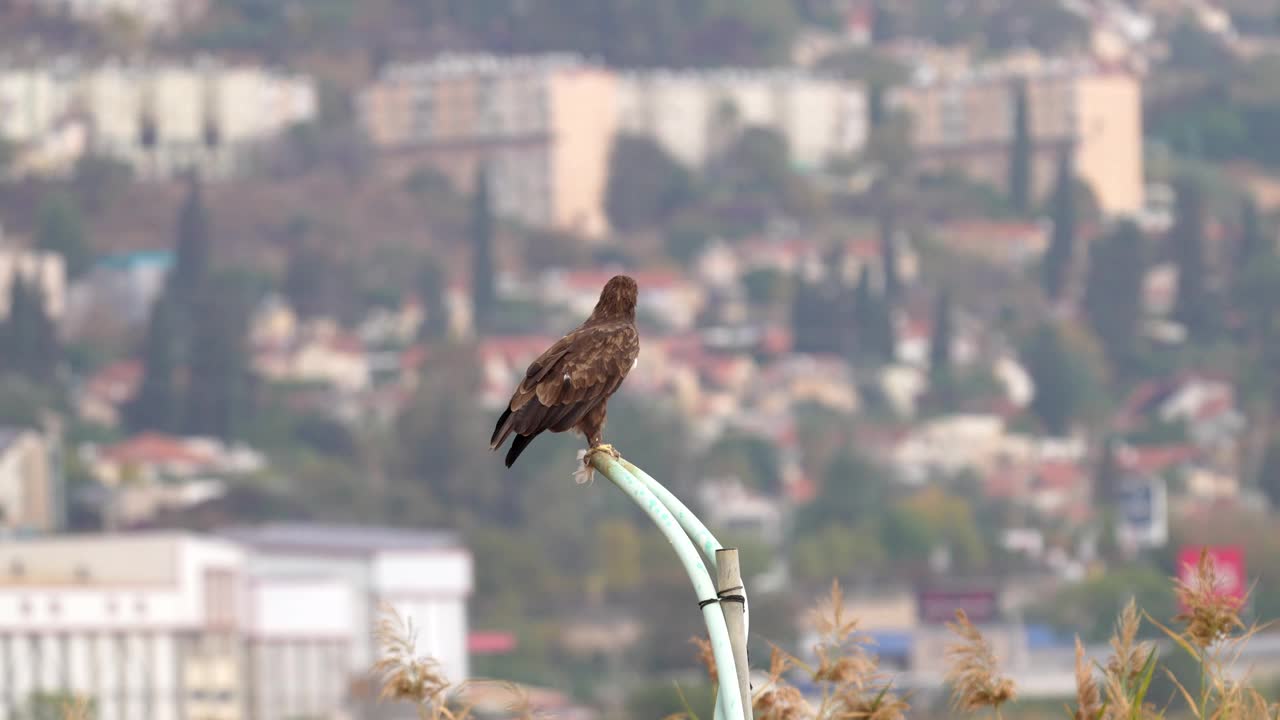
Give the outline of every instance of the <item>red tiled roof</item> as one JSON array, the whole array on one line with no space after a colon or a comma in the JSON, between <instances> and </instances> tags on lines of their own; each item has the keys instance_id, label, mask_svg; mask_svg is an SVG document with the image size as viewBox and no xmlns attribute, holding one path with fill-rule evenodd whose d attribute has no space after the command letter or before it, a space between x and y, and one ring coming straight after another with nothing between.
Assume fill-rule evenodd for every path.
<instances>
[{"instance_id":1,"label":"red tiled roof","mask_svg":"<svg viewBox=\"0 0 1280 720\"><path fill-rule=\"evenodd\" d=\"M213 461L207 454L192 449L179 438L165 434L148 432L140 434L122 442L105 448L101 454L102 459L115 463L144 465L170 463L204 464Z\"/></svg>"},{"instance_id":2,"label":"red tiled roof","mask_svg":"<svg viewBox=\"0 0 1280 720\"><path fill-rule=\"evenodd\" d=\"M1119 464L1128 471L1145 474L1158 473L1193 460L1199 454L1195 447L1188 445L1165 445L1161 446L1145 446L1125 448L1118 455Z\"/></svg>"},{"instance_id":3,"label":"red tiled roof","mask_svg":"<svg viewBox=\"0 0 1280 720\"><path fill-rule=\"evenodd\" d=\"M1047 461L1041 463L1036 470L1037 488L1042 489L1069 489L1077 487L1084 478L1084 474L1078 464L1066 461Z\"/></svg>"},{"instance_id":4,"label":"red tiled roof","mask_svg":"<svg viewBox=\"0 0 1280 720\"><path fill-rule=\"evenodd\" d=\"M138 360L131 359L113 363L101 369L88 380L87 384L91 392L98 394L107 394L114 395L120 392L130 396L141 382L144 370L143 364Z\"/></svg>"},{"instance_id":5,"label":"red tiled roof","mask_svg":"<svg viewBox=\"0 0 1280 720\"><path fill-rule=\"evenodd\" d=\"M619 273L616 270L572 270L564 273L559 281L564 287L574 290L584 291L588 290L597 293L605 286L610 279ZM635 280L641 291L669 289L685 284L685 279L680 272L668 270L648 270L627 273Z\"/></svg>"}]
</instances>

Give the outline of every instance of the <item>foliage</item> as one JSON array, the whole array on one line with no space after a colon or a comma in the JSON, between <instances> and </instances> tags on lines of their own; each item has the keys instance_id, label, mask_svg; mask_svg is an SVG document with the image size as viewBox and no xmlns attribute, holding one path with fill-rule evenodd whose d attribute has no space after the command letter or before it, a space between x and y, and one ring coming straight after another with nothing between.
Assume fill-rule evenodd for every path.
<instances>
[{"instance_id":1,"label":"foliage","mask_svg":"<svg viewBox=\"0 0 1280 720\"><path fill-rule=\"evenodd\" d=\"M186 321L191 321L185 314L191 312L194 300L200 295L209 276L211 255L211 234L208 212L203 202L202 185L194 174L188 181L188 193L178 218L175 248L175 264L168 278L168 285L172 300L180 305Z\"/></svg>"},{"instance_id":2,"label":"foliage","mask_svg":"<svg viewBox=\"0 0 1280 720\"><path fill-rule=\"evenodd\" d=\"M1010 204L1014 211L1020 214L1025 214L1030 210L1032 199L1032 145L1030 126L1028 88L1025 81L1018 81L1011 87L1013 114L1013 138L1010 153L1009 179L1008 183Z\"/></svg>"},{"instance_id":3,"label":"foliage","mask_svg":"<svg viewBox=\"0 0 1280 720\"><path fill-rule=\"evenodd\" d=\"M952 354L954 341L953 332L953 314L950 293L944 289L937 296L933 316L933 325L929 349L929 378L931 399L942 410L953 410L956 404L955 379Z\"/></svg>"},{"instance_id":4,"label":"foliage","mask_svg":"<svg viewBox=\"0 0 1280 720\"><path fill-rule=\"evenodd\" d=\"M1076 188L1072 157L1069 152L1064 152L1059 159L1058 175L1053 198L1053 228L1049 247L1043 260L1043 283L1046 296L1051 300L1060 300L1067 288L1077 251L1076 225L1077 221L1075 195Z\"/></svg>"},{"instance_id":5,"label":"foliage","mask_svg":"<svg viewBox=\"0 0 1280 720\"><path fill-rule=\"evenodd\" d=\"M127 424L134 430L170 430L177 427L182 416L181 399L178 384L178 371L182 361L181 338L177 305L165 294L161 294L153 304L149 321L141 352L144 372L139 390L126 409Z\"/></svg>"},{"instance_id":6,"label":"foliage","mask_svg":"<svg viewBox=\"0 0 1280 720\"><path fill-rule=\"evenodd\" d=\"M60 365L62 353L58 339L55 325L45 304L45 294L41 285L28 282L22 273L15 273L10 280L9 315L0 324L0 345L10 349L0 359L0 372L12 372L39 383L49 383Z\"/></svg>"},{"instance_id":7,"label":"foliage","mask_svg":"<svg viewBox=\"0 0 1280 720\"><path fill-rule=\"evenodd\" d=\"M1175 302L1174 317L1185 325L1191 337L1201 339L1212 331L1214 311L1207 286L1207 265L1205 255L1205 208L1202 188L1196 179L1188 176L1179 180L1176 193L1176 221L1171 233L1172 250L1178 271L1177 297Z\"/></svg>"},{"instance_id":8,"label":"foliage","mask_svg":"<svg viewBox=\"0 0 1280 720\"><path fill-rule=\"evenodd\" d=\"M13 426L31 428L42 428L43 414L46 410L56 409L55 400L47 385L36 383L18 374L0 373L0 426Z\"/></svg>"},{"instance_id":9,"label":"foliage","mask_svg":"<svg viewBox=\"0 0 1280 720\"><path fill-rule=\"evenodd\" d=\"M775 446L759 436L742 433L730 432L717 441L707 453L708 458L704 474L710 476L729 476L738 478L748 487L773 496L781 492L781 480Z\"/></svg>"},{"instance_id":10,"label":"foliage","mask_svg":"<svg viewBox=\"0 0 1280 720\"><path fill-rule=\"evenodd\" d=\"M1141 332L1142 308L1141 291L1145 273L1141 231L1134 223L1125 220L1101 242L1094 244L1091 255L1084 302L1086 313L1091 326L1101 341L1113 368L1128 372L1133 369L1137 356Z\"/></svg>"},{"instance_id":11,"label":"foliage","mask_svg":"<svg viewBox=\"0 0 1280 720\"><path fill-rule=\"evenodd\" d=\"M474 325L477 332L482 333L491 327L496 309L494 249L494 224L490 193L490 182L487 169L482 167L477 172L472 200L472 212L470 230L471 252L471 284Z\"/></svg>"},{"instance_id":12,"label":"foliage","mask_svg":"<svg viewBox=\"0 0 1280 720\"><path fill-rule=\"evenodd\" d=\"M1068 433L1074 423L1086 418L1095 410L1099 402L1100 376L1078 342L1073 343L1062 327L1047 323L1041 325L1024 345L1021 356L1035 386L1031 409L1049 433L1060 436Z\"/></svg>"},{"instance_id":13,"label":"foliage","mask_svg":"<svg viewBox=\"0 0 1280 720\"><path fill-rule=\"evenodd\" d=\"M92 261L92 253L87 240L85 228L79 205L70 193L58 189L42 199L37 215L36 244L38 248L62 256L68 277L75 278L87 270Z\"/></svg>"},{"instance_id":14,"label":"foliage","mask_svg":"<svg viewBox=\"0 0 1280 720\"><path fill-rule=\"evenodd\" d=\"M237 294L229 291L222 283L212 284L195 302L196 317L201 319L191 328L190 351L187 361L187 376L183 407L184 417L183 428L188 434L209 436L229 439L236 436L248 402L248 365L246 340L249 308Z\"/></svg>"},{"instance_id":15,"label":"foliage","mask_svg":"<svg viewBox=\"0 0 1280 720\"><path fill-rule=\"evenodd\" d=\"M631 231L660 224L670 219L691 201L694 190L694 181L690 172L666 150L650 138L635 135L621 134L615 138L611 150L605 200L606 211L613 227L622 231Z\"/></svg>"}]
</instances>

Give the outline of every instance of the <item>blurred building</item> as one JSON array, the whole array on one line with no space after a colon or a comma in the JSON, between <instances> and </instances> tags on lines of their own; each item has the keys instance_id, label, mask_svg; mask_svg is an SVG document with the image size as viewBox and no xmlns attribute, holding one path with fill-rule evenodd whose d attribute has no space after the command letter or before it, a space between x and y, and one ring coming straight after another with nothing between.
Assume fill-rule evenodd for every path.
<instances>
[{"instance_id":1,"label":"blurred building","mask_svg":"<svg viewBox=\"0 0 1280 720\"><path fill-rule=\"evenodd\" d=\"M52 448L45 434L31 429L0 426L0 535L6 532L25 533L54 531L62 525L61 501L62 495Z\"/></svg>"},{"instance_id":2,"label":"blurred building","mask_svg":"<svg viewBox=\"0 0 1280 720\"><path fill-rule=\"evenodd\" d=\"M18 4L30 5L49 15L100 24L114 24L122 29L135 27L148 32L156 31L167 32L176 31L204 15L210 4L209 0L17 0Z\"/></svg>"},{"instance_id":3,"label":"blurred building","mask_svg":"<svg viewBox=\"0 0 1280 720\"><path fill-rule=\"evenodd\" d=\"M0 137L18 146L15 170L33 174L66 172L86 151L122 160L143 178L167 178L192 169L207 177L228 177L252 166L254 150L289 127L313 118L317 111L316 89L311 79L250 66L232 66L208 59L191 62L128 64L113 62L90 67L64 60L35 66L0 67ZM85 140L76 143L78 127Z\"/></svg>"},{"instance_id":4,"label":"blurred building","mask_svg":"<svg viewBox=\"0 0 1280 720\"><path fill-rule=\"evenodd\" d=\"M62 256L56 253L5 246L2 232L0 232L0 320L7 319L10 311L11 289L15 278L21 278L28 288L37 287L42 291L45 310L54 321L62 319L67 303L65 264Z\"/></svg>"},{"instance_id":5,"label":"blurred building","mask_svg":"<svg viewBox=\"0 0 1280 720\"><path fill-rule=\"evenodd\" d=\"M1007 191L1015 132L1016 87L1025 83L1032 153L1032 197L1045 198L1054 185L1059 158L1065 150L1072 153L1076 175L1090 185L1104 214L1137 214L1144 206L1141 80L1130 71L1101 67L1094 63L1031 59L1022 62L969 68L952 73L930 71L919 73L913 84L894 91L892 104L911 113L917 157L922 168L939 172L952 170Z\"/></svg>"},{"instance_id":6,"label":"blurred building","mask_svg":"<svg viewBox=\"0 0 1280 720\"><path fill-rule=\"evenodd\" d=\"M776 130L786 139L794 165L803 168L820 168L830 156L857 152L863 145L867 137L865 97L861 88L841 80L805 71L787 70L734 70L702 71L648 71L622 75L619 86L621 130L651 137L687 165L700 167L744 127L761 126Z\"/></svg>"},{"instance_id":7,"label":"blurred building","mask_svg":"<svg viewBox=\"0 0 1280 720\"><path fill-rule=\"evenodd\" d=\"M612 73L575 56L558 54L526 57L501 57L485 55L445 55L428 62L393 64L384 69L377 81L361 93L358 101L360 121L372 143L408 170L427 164L448 177L457 188L469 191L481 166L487 167L496 212L535 226L550 227L599 237L608 228L603 206L610 146L616 127L617 81Z\"/></svg>"},{"instance_id":8,"label":"blurred building","mask_svg":"<svg viewBox=\"0 0 1280 720\"><path fill-rule=\"evenodd\" d=\"M439 658L453 681L467 676L465 603L471 587L471 555L449 535L368 528L270 526L227 531L220 539L181 533L76 536L0 544L0 720L19 719L36 693L73 692L91 697L99 720L207 718L221 720L341 717L352 706L352 687L368 687L368 673L377 652L372 634L381 603L390 603L417 628L418 652Z\"/></svg>"}]
</instances>

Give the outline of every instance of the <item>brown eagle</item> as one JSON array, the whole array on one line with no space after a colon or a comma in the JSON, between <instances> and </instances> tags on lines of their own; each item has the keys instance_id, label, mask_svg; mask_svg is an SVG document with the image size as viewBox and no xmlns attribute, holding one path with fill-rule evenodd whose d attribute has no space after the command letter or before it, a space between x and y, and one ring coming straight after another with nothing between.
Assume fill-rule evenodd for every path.
<instances>
[{"instance_id":1,"label":"brown eagle","mask_svg":"<svg viewBox=\"0 0 1280 720\"><path fill-rule=\"evenodd\" d=\"M531 364L497 423L491 439L491 450L497 450L511 433L517 434L504 459L508 469L529 444L541 433L573 430L585 436L591 450L612 452L612 446L600 444L606 419L608 399L619 387L636 362L639 350L639 335L634 321L639 287L631 277L619 274L607 282L590 317L554 344Z\"/></svg>"}]
</instances>

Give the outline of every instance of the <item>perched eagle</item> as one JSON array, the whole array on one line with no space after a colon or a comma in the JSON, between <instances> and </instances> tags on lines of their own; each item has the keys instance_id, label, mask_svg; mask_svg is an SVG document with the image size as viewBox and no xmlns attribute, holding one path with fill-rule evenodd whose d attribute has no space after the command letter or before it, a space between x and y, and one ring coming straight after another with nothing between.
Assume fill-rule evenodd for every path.
<instances>
[{"instance_id":1,"label":"perched eagle","mask_svg":"<svg viewBox=\"0 0 1280 720\"><path fill-rule=\"evenodd\" d=\"M587 320L555 343L530 365L497 424L491 438L491 450L497 450L511 433L517 434L505 458L505 465L510 468L525 448L541 433L573 430L584 435L592 451L613 449L600 443L606 419L608 399L619 387L636 362L639 350L639 337L635 322L638 286L630 276L618 275L607 282L593 311Z\"/></svg>"}]
</instances>

